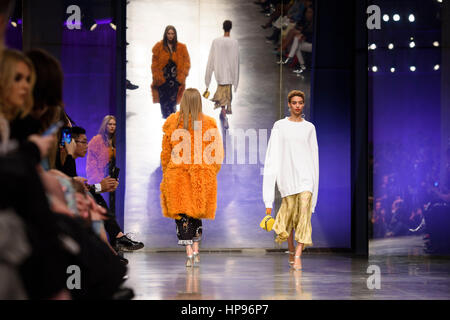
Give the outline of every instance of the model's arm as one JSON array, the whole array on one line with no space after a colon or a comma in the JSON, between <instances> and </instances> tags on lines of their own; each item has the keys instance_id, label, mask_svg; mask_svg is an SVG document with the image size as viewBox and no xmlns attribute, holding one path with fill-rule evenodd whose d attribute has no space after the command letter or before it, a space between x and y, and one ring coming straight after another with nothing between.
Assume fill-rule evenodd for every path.
<instances>
[{"instance_id":1,"label":"model's arm","mask_svg":"<svg viewBox=\"0 0 450 320\"><path fill-rule=\"evenodd\" d=\"M310 134L309 139L309 143L312 154L313 164L313 171L314 187L313 191L311 207L314 213L317 202L318 195L319 177L319 163L318 146L315 127L313 127L312 131Z\"/></svg>"},{"instance_id":2,"label":"model's arm","mask_svg":"<svg viewBox=\"0 0 450 320\"><path fill-rule=\"evenodd\" d=\"M162 171L164 172L171 159L172 153L172 146L171 142L172 136L171 124L173 123L175 114L171 114L167 119L164 124L162 129L163 129L162 149L161 154L161 161Z\"/></svg>"},{"instance_id":3,"label":"model's arm","mask_svg":"<svg viewBox=\"0 0 450 320\"><path fill-rule=\"evenodd\" d=\"M216 175L220 170L223 162L224 156L224 152L222 138L220 132L214 119L211 119L209 124L210 128L204 133L203 141L206 142L206 147L203 153L203 161L207 164L213 165L215 169ZM210 144L209 141L213 141Z\"/></svg>"},{"instance_id":4,"label":"model's arm","mask_svg":"<svg viewBox=\"0 0 450 320\"><path fill-rule=\"evenodd\" d=\"M239 82L239 73L240 69L239 65L240 63L239 52L239 48L238 44L236 44L235 53L235 59L234 63L235 63L234 67L235 69L233 82L234 88L234 90L236 93Z\"/></svg>"},{"instance_id":5,"label":"model's arm","mask_svg":"<svg viewBox=\"0 0 450 320\"><path fill-rule=\"evenodd\" d=\"M276 178L278 173L280 154L280 143L279 130L275 124L272 130L267 149L266 154L264 165L263 188L263 200L265 204L266 208L272 208L274 199Z\"/></svg>"},{"instance_id":6,"label":"model's arm","mask_svg":"<svg viewBox=\"0 0 450 320\"><path fill-rule=\"evenodd\" d=\"M158 86L162 85L164 82L163 67L165 66L161 66L159 54L158 44L153 47L152 52L152 61L151 68L153 80L153 85Z\"/></svg>"},{"instance_id":7,"label":"model's arm","mask_svg":"<svg viewBox=\"0 0 450 320\"><path fill-rule=\"evenodd\" d=\"M190 59L187 48L184 44L183 46L180 46L181 61L180 66L177 66L178 70L177 79L180 83L181 84L185 84L186 79L189 73L190 67Z\"/></svg>"},{"instance_id":8,"label":"model's arm","mask_svg":"<svg viewBox=\"0 0 450 320\"><path fill-rule=\"evenodd\" d=\"M162 142L161 161L162 171L164 172L167 166L170 161L171 155L171 150L170 137L168 134L164 133Z\"/></svg>"},{"instance_id":9,"label":"model's arm","mask_svg":"<svg viewBox=\"0 0 450 320\"><path fill-rule=\"evenodd\" d=\"M205 84L207 88L209 87L211 80L212 74L214 70L214 41L211 46L208 59L205 76Z\"/></svg>"}]
</instances>

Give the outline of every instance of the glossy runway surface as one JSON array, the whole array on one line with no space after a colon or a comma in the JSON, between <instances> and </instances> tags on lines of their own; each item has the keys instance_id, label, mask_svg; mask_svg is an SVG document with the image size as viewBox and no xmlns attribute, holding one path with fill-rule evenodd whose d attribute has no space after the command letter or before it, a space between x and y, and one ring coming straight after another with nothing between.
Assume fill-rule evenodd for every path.
<instances>
[{"instance_id":1,"label":"glossy runway surface","mask_svg":"<svg viewBox=\"0 0 450 320\"><path fill-rule=\"evenodd\" d=\"M268 20L252 1L230 0L207 1L177 0L162 1L150 0L132 0L127 6L127 40L130 44L127 48L127 79L140 87L136 90L127 90L127 155L125 209L125 231L133 233L135 238L144 242L147 248L172 248L177 247L174 221L162 217L160 203L160 185L162 174L160 167L160 158L163 121L159 104L153 104L150 90L151 78L151 50L154 44L162 39L165 26L170 24L176 27L179 41L186 44L191 60L191 68L185 87L196 87L202 94L205 88L204 76L210 46L213 39L223 35L222 24L225 19L233 20L231 36L240 42L240 80L237 93L233 93L233 114L229 115L230 129L252 130L264 147L260 148L255 163L250 163L249 154L255 154L246 146L244 164L238 164L236 152L234 161L223 165L218 177L218 194L216 220L203 222L204 230L204 248L276 248L273 234L261 230L258 225L266 213L262 198L262 170L267 141L263 139L272 128L274 122L284 115L285 99L280 106L280 79L283 78L282 96L286 97L287 91L296 88L306 92L306 103L309 107L310 76L298 77L284 67L282 75L276 57L272 52L274 45L266 42L265 36L269 36L272 31L259 27ZM320 224L313 219L313 240L316 247L328 247L326 236L322 234ZM213 110L213 102L203 99L203 111L219 122L219 110ZM209 89L212 97L217 87L214 78ZM234 152L237 147L245 144L238 141L235 146L227 149ZM310 114L307 108L304 113Z\"/></svg>"},{"instance_id":2,"label":"glossy runway surface","mask_svg":"<svg viewBox=\"0 0 450 320\"><path fill-rule=\"evenodd\" d=\"M133 288L137 299L162 300L190 299L201 300L238 300L242 299L269 300L277 299L286 300L320 300L324 299L351 300L375 300L450 299L450 259L432 259L425 257L405 257L383 256L366 259L334 254L304 254L302 259L303 271L293 271L288 266L288 255L284 253L268 253L262 252L224 253L201 253L201 265L197 268L188 268L184 267L185 255L180 252L157 252L153 253L137 252L129 253L125 255L129 262L129 278L124 285ZM380 289L368 289L367 280L370 275L366 272L369 265L377 265L380 269Z\"/></svg>"}]
</instances>

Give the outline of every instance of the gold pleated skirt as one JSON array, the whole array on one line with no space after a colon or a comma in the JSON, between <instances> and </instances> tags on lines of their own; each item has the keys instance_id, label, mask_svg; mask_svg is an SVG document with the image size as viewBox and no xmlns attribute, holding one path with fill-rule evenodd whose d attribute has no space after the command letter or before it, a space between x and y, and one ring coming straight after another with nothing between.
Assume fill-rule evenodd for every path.
<instances>
[{"instance_id":1,"label":"gold pleated skirt","mask_svg":"<svg viewBox=\"0 0 450 320\"><path fill-rule=\"evenodd\" d=\"M273 229L277 235L276 242L280 244L288 239L289 235L293 228L295 231L295 239L297 243L303 243L303 248L313 245L312 240L311 213L311 206L312 192L307 191L282 198L282 203L276 217Z\"/></svg>"},{"instance_id":2,"label":"gold pleated skirt","mask_svg":"<svg viewBox=\"0 0 450 320\"><path fill-rule=\"evenodd\" d=\"M226 85L218 85L218 86L213 98L211 100L216 103L215 104L215 109L223 106L230 106L231 108L232 92L232 86L233 85L230 84Z\"/></svg>"}]
</instances>

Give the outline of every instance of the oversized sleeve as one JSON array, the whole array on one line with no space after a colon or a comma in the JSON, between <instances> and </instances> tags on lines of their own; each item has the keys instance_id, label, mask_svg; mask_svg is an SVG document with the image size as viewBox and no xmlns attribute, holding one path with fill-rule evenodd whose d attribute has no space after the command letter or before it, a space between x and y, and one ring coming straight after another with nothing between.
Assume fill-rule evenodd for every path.
<instances>
[{"instance_id":1,"label":"oversized sleeve","mask_svg":"<svg viewBox=\"0 0 450 320\"><path fill-rule=\"evenodd\" d=\"M151 68L153 80L153 85L157 87L163 84L165 80L164 81L163 68L165 66L161 66L160 55L160 51L161 51L159 43L158 43L153 47L152 52L152 61Z\"/></svg>"},{"instance_id":2,"label":"oversized sleeve","mask_svg":"<svg viewBox=\"0 0 450 320\"><path fill-rule=\"evenodd\" d=\"M313 211L314 213L317 202L318 195L319 179L319 163L318 144L317 140L315 127L313 126L312 130L309 136L309 143L310 149L312 153L313 173L313 183L314 183L311 203L312 213Z\"/></svg>"},{"instance_id":3,"label":"oversized sleeve","mask_svg":"<svg viewBox=\"0 0 450 320\"><path fill-rule=\"evenodd\" d=\"M93 184L94 183L98 183L104 178L102 172L101 166L99 162L99 157L100 147L98 143L98 139L96 139L97 135L91 139L88 145L88 151L86 163L86 173L89 183Z\"/></svg>"},{"instance_id":4,"label":"oversized sleeve","mask_svg":"<svg viewBox=\"0 0 450 320\"><path fill-rule=\"evenodd\" d=\"M233 81L234 90L236 93L239 82L239 73L240 69L239 64L240 66L239 50L239 46L237 40L236 43L234 55L234 59L233 68L234 66Z\"/></svg>"},{"instance_id":5,"label":"oversized sleeve","mask_svg":"<svg viewBox=\"0 0 450 320\"><path fill-rule=\"evenodd\" d=\"M163 135L162 143L161 160L162 171L164 172L167 166L170 161L172 149L171 142L171 135L169 131L168 119L167 119L163 127L164 134Z\"/></svg>"},{"instance_id":6,"label":"oversized sleeve","mask_svg":"<svg viewBox=\"0 0 450 320\"><path fill-rule=\"evenodd\" d=\"M180 83L181 84L185 84L186 78L188 76L190 68L190 59L188 51L186 45L185 46L184 44L179 46L180 53L179 51L179 53L181 56L179 61L181 62L179 66L177 66L178 75L177 73L177 79Z\"/></svg>"},{"instance_id":7,"label":"oversized sleeve","mask_svg":"<svg viewBox=\"0 0 450 320\"><path fill-rule=\"evenodd\" d=\"M214 71L215 50L215 43L213 40L213 42L210 49L207 65L205 75L205 84L207 88L208 88L211 82L211 78Z\"/></svg>"},{"instance_id":8,"label":"oversized sleeve","mask_svg":"<svg viewBox=\"0 0 450 320\"><path fill-rule=\"evenodd\" d=\"M210 118L208 122L208 129L204 135L203 140L207 142L212 141L212 143L208 144L207 149L203 153L203 158L205 162L214 166L216 174L220 171L224 158L224 154L223 141L215 119Z\"/></svg>"},{"instance_id":9,"label":"oversized sleeve","mask_svg":"<svg viewBox=\"0 0 450 320\"><path fill-rule=\"evenodd\" d=\"M280 161L280 147L280 132L276 123L273 128L271 134L268 144L264 165L263 184L263 200L265 204L266 208L272 208L275 195L275 185L279 169Z\"/></svg>"}]
</instances>

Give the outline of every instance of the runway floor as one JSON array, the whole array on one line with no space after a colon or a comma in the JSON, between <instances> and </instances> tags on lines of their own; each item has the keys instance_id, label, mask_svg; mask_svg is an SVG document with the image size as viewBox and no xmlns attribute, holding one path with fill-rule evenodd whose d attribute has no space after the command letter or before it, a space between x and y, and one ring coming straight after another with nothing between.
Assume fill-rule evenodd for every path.
<instances>
[{"instance_id":1,"label":"runway floor","mask_svg":"<svg viewBox=\"0 0 450 320\"><path fill-rule=\"evenodd\" d=\"M185 255L181 252L138 252L126 253L125 257L129 260L129 277L124 286L133 287L137 300L306 300L413 300L419 299L450 300L450 259L442 259L419 256L402 257L390 256L373 256L369 260L342 254L304 254L302 259L303 271L294 271L288 267L288 255L282 252L276 253L267 253L263 250L238 253L201 253L201 263L199 267L185 268ZM367 272L369 266L378 266L380 271L380 289L369 289L367 284L368 278L374 274Z\"/></svg>"}]
</instances>

